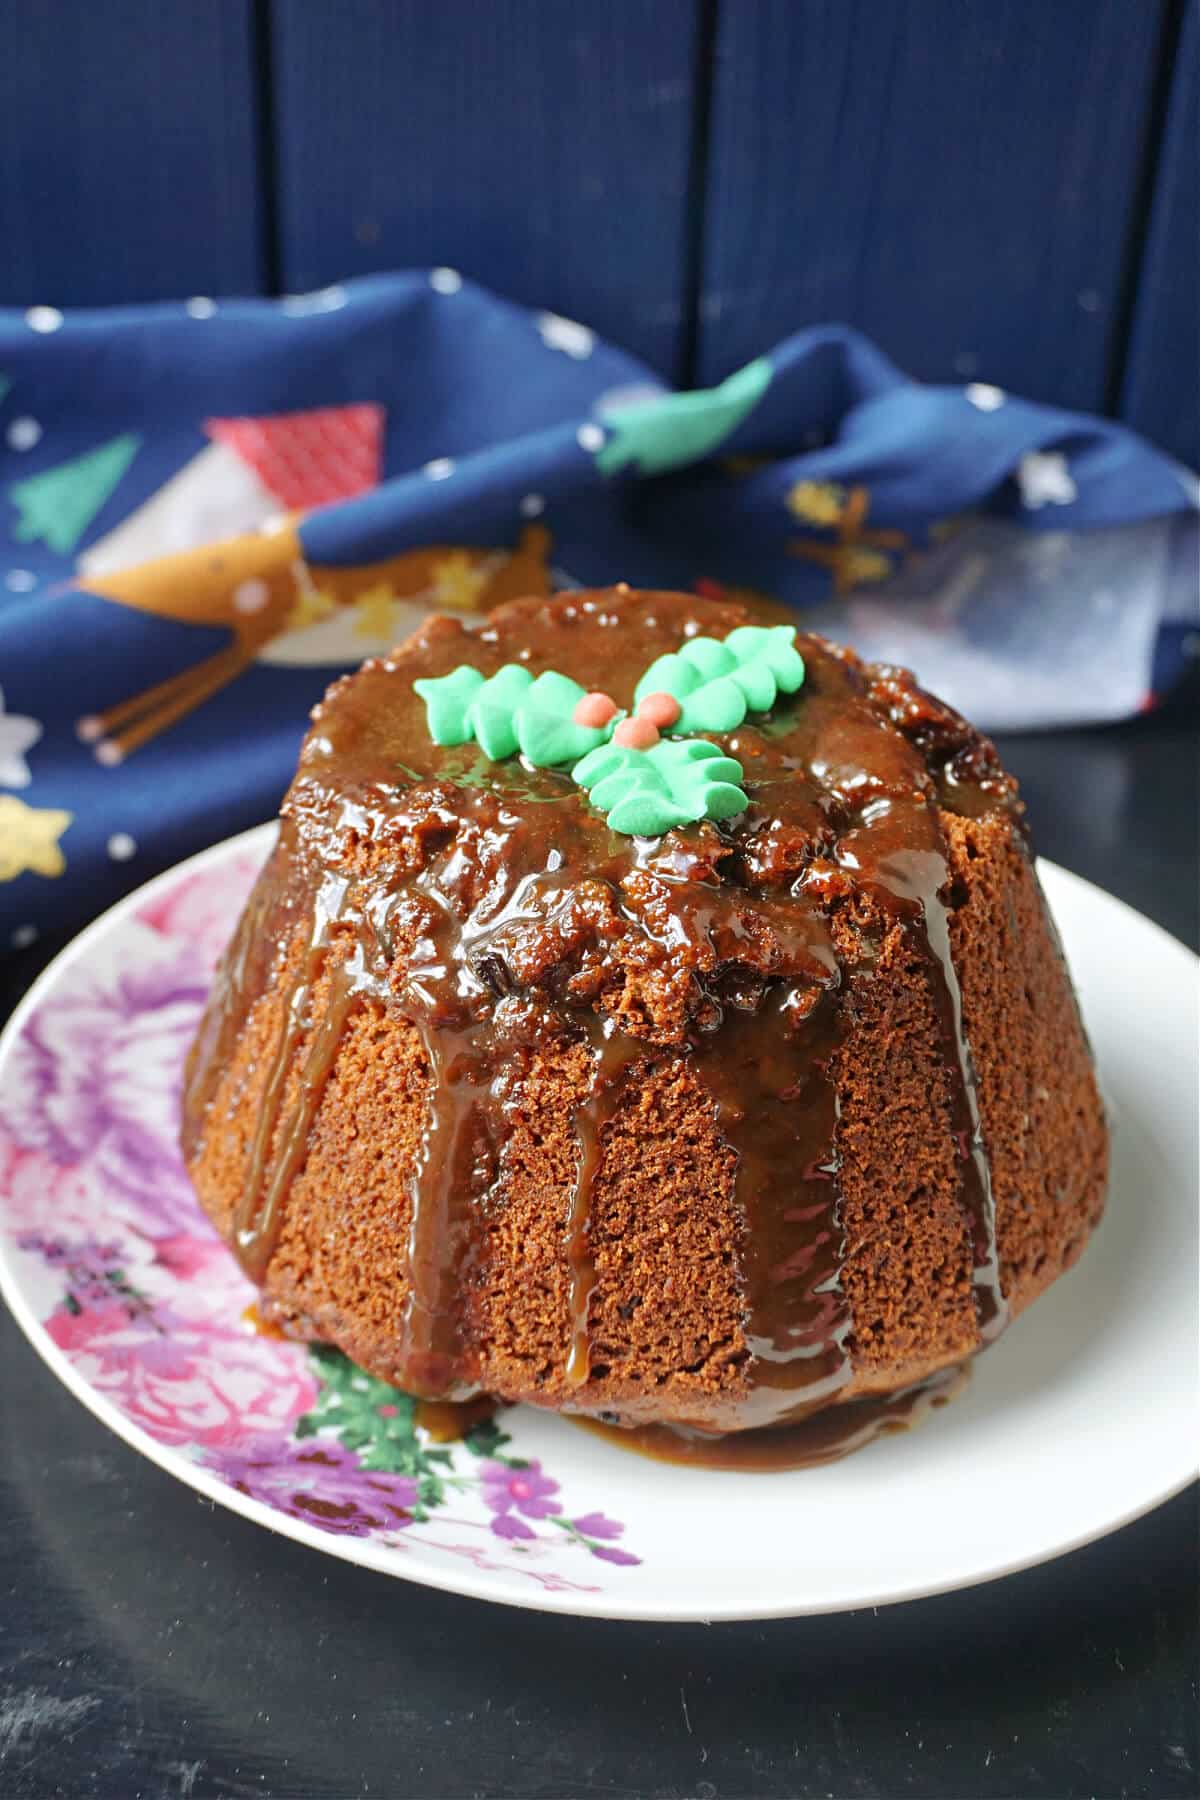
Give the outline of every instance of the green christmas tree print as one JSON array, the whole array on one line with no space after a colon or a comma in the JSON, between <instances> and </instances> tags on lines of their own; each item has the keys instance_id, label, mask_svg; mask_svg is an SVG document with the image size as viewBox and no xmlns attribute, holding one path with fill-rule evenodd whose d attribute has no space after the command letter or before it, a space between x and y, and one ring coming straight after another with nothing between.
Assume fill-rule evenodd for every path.
<instances>
[{"instance_id":1,"label":"green christmas tree print","mask_svg":"<svg viewBox=\"0 0 1200 1800\"><path fill-rule=\"evenodd\" d=\"M772 370L768 359L759 357L714 388L666 395L637 405L605 410L603 421L609 436L595 461L602 474L610 475L633 463L642 475L653 475L697 461L716 449L757 404L770 385Z\"/></svg>"},{"instance_id":2,"label":"green christmas tree print","mask_svg":"<svg viewBox=\"0 0 1200 1800\"><path fill-rule=\"evenodd\" d=\"M121 481L143 442L138 434L126 433L79 457L13 484L8 493L20 516L12 534L18 541L26 543L41 541L58 554L70 554Z\"/></svg>"}]
</instances>

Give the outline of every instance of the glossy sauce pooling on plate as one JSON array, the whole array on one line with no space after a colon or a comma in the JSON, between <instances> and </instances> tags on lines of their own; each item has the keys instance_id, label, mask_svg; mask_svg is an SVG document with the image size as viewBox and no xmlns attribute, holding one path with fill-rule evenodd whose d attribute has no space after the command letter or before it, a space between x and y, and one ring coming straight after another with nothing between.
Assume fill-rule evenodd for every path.
<instances>
[{"instance_id":1,"label":"glossy sauce pooling on plate","mask_svg":"<svg viewBox=\"0 0 1200 1800\"><path fill-rule=\"evenodd\" d=\"M235 1222L236 1247L249 1274L262 1277L348 1018L368 998L417 1028L430 1072L428 1118L411 1184L410 1289L397 1361L404 1385L423 1395L463 1400L479 1385L452 1301L497 1180L506 1133L505 1072L518 1051L560 1043L586 1046L594 1073L577 1115L578 1163L563 1227L572 1312L566 1379L580 1386L591 1368L589 1216L603 1133L625 1078L668 1048L689 1058L736 1159L736 1204L744 1223L742 1266L751 1379L736 1425L774 1427L831 1401L850 1376L839 1183L838 1094L830 1074L848 1019L848 977L830 928L831 909L861 894L904 931L928 972L952 1106L960 1206L969 1228L981 1340L1003 1328L991 1176L948 926L951 874L937 808L973 816L1020 809L988 743L899 671L871 669L817 638L797 639L808 670L802 690L718 741L743 764L747 812L647 841L614 834L567 775L431 744L412 675L444 675L466 660L487 676L508 661L561 672L627 706L647 665L697 632L720 637L746 614L680 595L640 596L635 614L618 592L510 606L476 635L434 619L397 659L370 664L319 706L284 813L275 884L248 913L221 969L219 996L191 1061L184 1144L190 1159L201 1143L214 1088L253 1002L275 978L278 946L303 933L304 953L293 961ZM617 977L634 965L648 977L632 999ZM355 861L363 843L372 846L369 878ZM326 983L324 1008L309 1016L316 985Z\"/></svg>"},{"instance_id":2,"label":"glossy sauce pooling on plate","mask_svg":"<svg viewBox=\"0 0 1200 1800\"><path fill-rule=\"evenodd\" d=\"M915 1429L931 1412L957 1398L969 1380L969 1365L952 1366L897 1392L861 1397L810 1412L795 1420L767 1428L712 1433L665 1424L622 1427L598 1419L582 1418L575 1422L613 1443L656 1461L727 1471L773 1472L812 1467L838 1461L884 1435Z\"/></svg>"}]
</instances>

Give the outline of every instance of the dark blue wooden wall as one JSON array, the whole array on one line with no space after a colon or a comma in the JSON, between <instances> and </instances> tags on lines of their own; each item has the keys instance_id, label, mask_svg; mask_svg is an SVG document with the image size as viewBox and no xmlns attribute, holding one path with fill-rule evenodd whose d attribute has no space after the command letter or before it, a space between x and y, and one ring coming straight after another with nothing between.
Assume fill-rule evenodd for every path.
<instances>
[{"instance_id":1,"label":"dark blue wooden wall","mask_svg":"<svg viewBox=\"0 0 1200 1800\"><path fill-rule=\"evenodd\" d=\"M713 381L800 326L828 318L856 323L912 372L932 380L986 379L1045 400L1122 415L1189 462L1200 461L1198 335L1200 0L606 0L169 0L60 0L0 8L0 302L68 304L303 289L372 269L447 263L517 298L583 319L680 383Z\"/></svg>"},{"instance_id":2,"label":"dark blue wooden wall","mask_svg":"<svg viewBox=\"0 0 1200 1800\"><path fill-rule=\"evenodd\" d=\"M1177 54L1166 71L1165 128L1147 197L1145 250L1133 271L1130 332L1119 399L1121 414L1146 435L1170 449L1196 467L1200 462L1200 157L1200 0L1188 0Z\"/></svg>"}]
</instances>

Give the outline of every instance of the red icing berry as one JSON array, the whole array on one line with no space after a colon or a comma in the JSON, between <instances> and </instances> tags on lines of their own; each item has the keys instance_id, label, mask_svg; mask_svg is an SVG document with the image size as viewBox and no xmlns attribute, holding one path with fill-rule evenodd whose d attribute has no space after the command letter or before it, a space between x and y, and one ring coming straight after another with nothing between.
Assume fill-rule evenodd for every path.
<instances>
[{"instance_id":1,"label":"red icing berry","mask_svg":"<svg viewBox=\"0 0 1200 1800\"><path fill-rule=\"evenodd\" d=\"M587 694L578 701L573 712L573 722L581 726L596 729L606 726L619 709L611 697L602 692L596 691Z\"/></svg>"},{"instance_id":2,"label":"red icing berry","mask_svg":"<svg viewBox=\"0 0 1200 1800\"><path fill-rule=\"evenodd\" d=\"M659 730L668 729L677 723L681 715L681 707L675 697L664 691L658 691L645 696L639 703L636 710L636 715L639 719L647 721Z\"/></svg>"},{"instance_id":3,"label":"red icing berry","mask_svg":"<svg viewBox=\"0 0 1200 1800\"><path fill-rule=\"evenodd\" d=\"M653 721L641 716L636 716L622 721L615 730L613 741L618 747L642 750L648 750L659 741L659 732Z\"/></svg>"}]
</instances>

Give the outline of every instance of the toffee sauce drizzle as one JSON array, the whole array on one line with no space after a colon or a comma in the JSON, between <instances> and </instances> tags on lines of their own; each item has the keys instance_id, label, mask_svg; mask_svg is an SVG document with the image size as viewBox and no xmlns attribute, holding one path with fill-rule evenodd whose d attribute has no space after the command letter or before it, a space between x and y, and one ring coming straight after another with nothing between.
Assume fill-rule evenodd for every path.
<instances>
[{"instance_id":1,"label":"toffee sauce drizzle","mask_svg":"<svg viewBox=\"0 0 1200 1800\"><path fill-rule=\"evenodd\" d=\"M725 740L744 765L752 808L720 841L736 879L695 879L685 855L677 872L659 846L613 837L562 777L503 764L481 773L467 753L450 753L421 783L453 787L444 840L418 874L391 885L377 873L356 877L332 859L339 833L311 834L320 867L306 921L307 948L289 975L234 1224L235 1246L248 1273L261 1280L278 1242L285 1198L304 1161L322 1097L353 1009L369 999L414 1025L424 1049L430 1097L421 1151L411 1175L410 1284L397 1383L429 1398L465 1401L479 1390L461 1326L463 1276L480 1234L475 1220L500 1176L507 1132L506 1101L525 1054L559 1042L588 1045L591 1083L575 1109L579 1156L563 1223L569 1322L565 1382L581 1390L590 1376L589 1309L597 1282L589 1231L608 1127L642 1064L681 1050L623 1034L589 1006L521 982L522 931L544 934L577 902L580 881L607 891L615 914L659 948L704 952L697 1021L683 1050L714 1103L720 1133L736 1155L750 1392L738 1400L736 1426L777 1427L825 1406L850 1377L851 1318L841 1279L846 1250L839 1183L837 1058L851 1017L850 980L829 928L829 897L861 889L921 948L938 1012L981 1340L1004 1326L990 1171L949 928L950 867L926 759L863 698L864 680L837 654L805 645L810 681L777 716ZM284 839L224 961L215 1001L189 1068L184 1148L198 1149L215 1088L251 1006L274 976L260 941L298 930L305 908L298 876L272 912L262 897L301 856L295 819L285 816ZM402 832L420 790L375 781L369 799L342 808L368 834ZM644 635L580 677L617 694L654 651ZM775 944L770 970L729 986L721 973L737 966L751 923L765 923ZM649 870L670 896L665 925L629 903L622 883L635 869ZM330 716L308 754L336 795L340 746ZM776 852L787 835L806 837L811 851L801 868ZM474 808L474 852L458 830Z\"/></svg>"}]
</instances>

